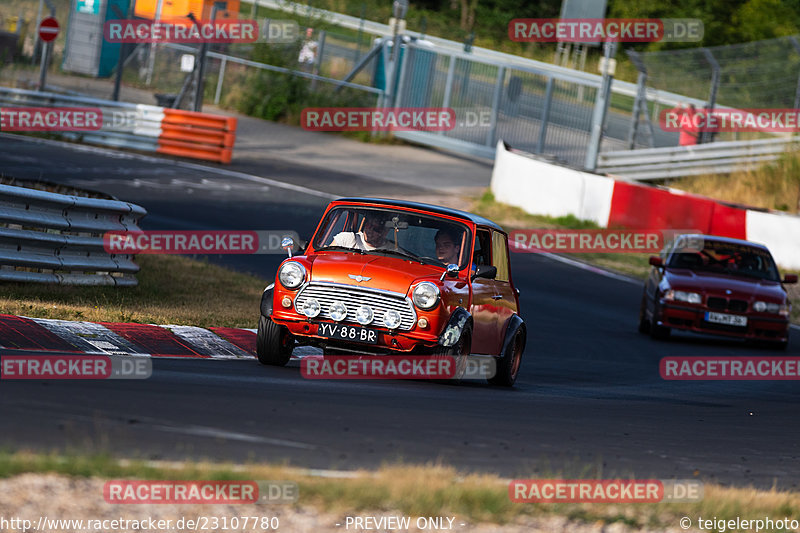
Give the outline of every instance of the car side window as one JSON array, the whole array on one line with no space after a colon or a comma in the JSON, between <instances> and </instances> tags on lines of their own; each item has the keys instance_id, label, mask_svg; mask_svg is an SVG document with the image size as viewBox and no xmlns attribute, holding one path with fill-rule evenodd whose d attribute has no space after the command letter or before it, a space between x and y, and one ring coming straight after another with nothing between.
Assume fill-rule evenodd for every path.
<instances>
[{"instance_id":1,"label":"car side window","mask_svg":"<svg viewBox=\"0 0 800 533\"><path fill-rule=\"evenodd\" d=\"M487 230L478 229L476 233L475 250L474 249L473 260L474 264L478 266L491 264L491 236L489 231Z\"/></svg>"},{"instance_id":2,"label":"car side window","mask_svg":"<svg viewBox=\"0 0 800 533\"><path fill-rule=\"evenodd\" d=\"M498 281L509 282L509 267L507 241L506 237L502 233L495 231L492 235L492 256L493 260L492 264L497 268L497 274L494 280Z\"/></svg>"}]
</instances>

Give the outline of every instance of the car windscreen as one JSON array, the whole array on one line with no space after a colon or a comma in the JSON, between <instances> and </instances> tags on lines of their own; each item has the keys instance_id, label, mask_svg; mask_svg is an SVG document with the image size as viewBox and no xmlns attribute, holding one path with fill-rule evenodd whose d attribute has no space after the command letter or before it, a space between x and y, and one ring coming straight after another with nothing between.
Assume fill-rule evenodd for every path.
<instances>
[{"instance_id":1,"label":"car windscreen","mask_svg":"<svg viewBox=\"0 0 800 533\"><path fill-rule=\"evenodd\" d=\"M760 279L772 281L779 281L779 273L769 252L765 249L739 244L705 240L702 250L684 248L676 250L672 255L668 266L674 268L685 268Z\"/></svg>"},{"instance_id":2,"label":"car windscreen","mask_svg":"<svg viewBox=\"0 0 800 533\"><path fill-rule=\"evenodd\" d=\"M372 208L349 206L342 206L331 209L317 231L312 242L314 250L353 250L368 254L405 256L428 263L442 266L452 263L459 265L460 269L466 267L471 240L471 233L467 225L438 217L387 208Z\"/></svg>"}]
</instances>

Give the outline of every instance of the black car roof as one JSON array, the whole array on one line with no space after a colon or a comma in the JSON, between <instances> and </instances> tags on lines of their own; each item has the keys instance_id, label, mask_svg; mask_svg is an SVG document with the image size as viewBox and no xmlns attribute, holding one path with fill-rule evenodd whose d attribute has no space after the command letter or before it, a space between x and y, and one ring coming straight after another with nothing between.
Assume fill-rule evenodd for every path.
<instances>
[{"instance_id":1,"label":"black car roof","mask_svg":"<svg viewBox=\"0 0 800 533\"><path fill-rule=\"evenodd\" d=\"M335 200L337 202L370 203L384 205L418 209L460 218L468 220L478 225L490 227L504 233L505 232L499 225L488 219L474 214L463 211L435 205L409 201L381 198L359 197L346 197Z\"/></svg>"}]
</instances>

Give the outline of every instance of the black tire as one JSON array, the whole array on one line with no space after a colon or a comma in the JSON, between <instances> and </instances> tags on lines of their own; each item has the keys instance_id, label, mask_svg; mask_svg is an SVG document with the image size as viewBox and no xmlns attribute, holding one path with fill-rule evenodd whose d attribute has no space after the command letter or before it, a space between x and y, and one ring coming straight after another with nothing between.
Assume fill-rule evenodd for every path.
<instances>
[{"instance_id":1,"label":"black tire","mask_svg":"<svg viewBox=\"0 0 800 533\"><path fill-rule=\"evenodd\" d=\"M454 357L456 365L456 371L453 380L457 381L462 378L466 370L467 359L470 353L471 347L472 329L469 325L464 328L458 341L451 347L437 346L433 351L432 357Z\"/></svg>"},{"instance_id":2,"label":"black tire","mask_svg":"<svg viewBox=\"0 0 800 533\"><path fill-rule=\"evenodd\" d=\"M646 317L646 308L645 310L646 303L646 299L643 295L642 301L640 306L639 319L638 329L639 333L646 334L650 333L651 325L650 321Z\"/></svg>"},{"instance_id":3,"label":"black tire","mask_svg":"<svg viewBox=\"0 0 800 533\"><path fill-rule=\"evenodd\" d=\"M511 387L515 384L521 366L521 362L526 340L523 328L519 328L515 334L507 349L508 352L501 358L497 359L497 366L495 376L487 380L490 384L498 386Z\"/></svg>"},{"instance_id":4,"label":"black tire","mask_svg":"<svg viewBox=\"0 0 800 533\"><path fill-rule=\"evenodd\" d=\"M653 339L658 340L665 340L670 337L671 329L668 327L662 326L652 323L650 325L650 334Z\"/></svg>"},{"instance_id":5,"label":"black tire","mask_svg":"<svg viewBox=\"0 0 800 533\"><path fill-rule=\"evenodd\" d=\"M282 326L277 325L270 319L262 315L259 321L257 337L257 354L259 362L264 365L281 366L285 366L291 358L294 341L290 333Z\"/></svg>"}]
</instances>

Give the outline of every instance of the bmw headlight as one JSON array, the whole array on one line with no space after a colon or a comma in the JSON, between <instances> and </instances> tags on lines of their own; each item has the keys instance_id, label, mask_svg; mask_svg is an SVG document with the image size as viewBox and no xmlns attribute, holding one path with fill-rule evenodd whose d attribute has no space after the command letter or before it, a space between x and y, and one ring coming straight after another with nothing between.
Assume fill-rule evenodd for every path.
<instances>
[{"instance_id":1,"label":"bmw headlight","mask_svg":"<svg viewBox=\"0 0 800 533\"><path fill-rule=\"evenodd\" d=\"M438 302L440 293L438 288L433 282L422 282L414 289L412 297L413 303L419 308L425 310L433 308Z\"/></svg>"},{"instance_id":2,"label":"bmw headlight","mask_svg":"<svg viewBox=\"0 0 800 533\"><path fill-rule=\"evenodd\" d=\"M360 324L365 325L369 324L373 319L373 312L371 308L366 305L361 305L356 311L356 319Z\"/></svg>"},{"instance_id":3,"label":"bmw headlight","mask_svg":"<svg viewBox=\"0 0 800 533\"><path fill-rule=\"evenodd\" d=\"M773 303L761 301L756 301L753 305L753 309L757 312L764 312L774 314L788 315L788 306L784 304Z\"/></svg>"},{"instance_id":4,"label":"bmw headlight","mask_svg":"<svg viewBox=\"0 0 800 533\"><path fill-rule=\"evenodd\" d=\"M676 290L670 290L665 293L664 298L667 300L671 300L685 302L693 304L698 304L702 303L702 298L699 293Z\"/></svg>"},{"instance_id":5,"label":"bmw headlight","mask_svg":"<svg viewBox=\"0 0 800 533\"><path fill-rule=\"evenodd\" d=\"M341 302L337 302L332 303L329 309L330 318L336 321L340 321L347 317L347 309L345 305Z\"/></svg>"},{"instance_id":6,"label":"bmw headlight","mask_svg":"<svg viewBox=\"0 0 800 533\"><path fill-rule=\"evenodd\" d=\"M393 310L389 310L384 314L383 321L385 326L389 329L395 329L400 326L401 320L401 316L398 312Z\"/></svg>"},{"instance_id":7,"label":"bmw headlight","mask_svg":"<svg viewBox=\"0 0 800 533\"><path fill-rule=\"evenodd\" d=\"M283 286L288 289L294 289L300 286L304 282L306 275L306 270L300 263L293 261L288 261L281 266L278 277Z\"/></svg>"},{"instance_id":8,"label":"bmw headlight","mask_svg":"<svg viewBox=\"0 0 800 533\"><path fill-rule=\"evenodd\" d=\"M321 307L317 299L313 298L308 298L310 299L306 300L302 307L302 313L309 318L313 318L319 315L321 310Z\"/></svg>"}]
</instances>

